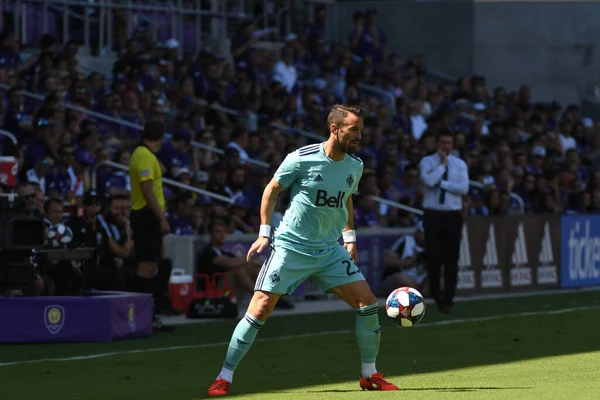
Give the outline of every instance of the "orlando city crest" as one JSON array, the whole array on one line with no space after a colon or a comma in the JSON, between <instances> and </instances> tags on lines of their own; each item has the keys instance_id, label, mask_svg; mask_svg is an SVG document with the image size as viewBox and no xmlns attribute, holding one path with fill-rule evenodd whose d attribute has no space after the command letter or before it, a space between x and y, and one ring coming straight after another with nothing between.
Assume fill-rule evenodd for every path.
<instances>
[{"instance_id":1,"label":"orlando city crest","mask_svg":"<svg viewBox=\"0 0 600 400\"><path fill-rule=\"evenodd\" d=\"M131 331L134 332L136 329L136 318L135 305L132 303L128 305L128 324Z\"/></svg>"},{"instance_id":2,"label":"orlando city crest","mask_svg":"<svg viewBox=\"0 0 600 400\"><path fill-rule=\"evenodd\" d=\"M45 325L49 332L53 335L58 334L62 329L64 325L66 316L65 311L63 306L57 305L50 305L45 308L44 315L44 319Z\"/></svg>"},{"instance_id":3,"label":"orlando city crest","mask_svg":"<svg viewBox=\"0 0 600 400\"><path fill-rule=\"evenodd\" d=\"M349 174L346 180L346 182L348 186L348 188L351 188L355 182L353 177L352 174Z\"/></svg>"}]
</instances>

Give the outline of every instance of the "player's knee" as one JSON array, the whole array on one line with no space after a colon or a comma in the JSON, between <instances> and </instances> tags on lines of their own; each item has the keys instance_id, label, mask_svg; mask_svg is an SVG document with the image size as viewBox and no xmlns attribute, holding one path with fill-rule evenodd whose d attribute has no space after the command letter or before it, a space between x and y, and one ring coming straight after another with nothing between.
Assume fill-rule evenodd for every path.
<instances>
[{"instance_id":1,"label":"player's knee","mask_svg":"<svg viewBox=\"0 0 600 400\"><path fill-rule=\"evenodd\" d=\"M272 311L280 296L276 294L259 291L255 291L254 293L247 312L254 317L262 321L266 321L266 320Z\"/></svg>"},{"instance_id":2,"label":"player's knee","mask_svg":"<svg viewBox=\"0 0 600 400\"><path fill-rule=\"evenodd\" d=\"M379 303L378 302L377 298L373 292L369 290L368 292L363 293L359 295L355 298L356 306L357 307L364 307L369 306L375 304Z\"/></svg>"}]
</instances>

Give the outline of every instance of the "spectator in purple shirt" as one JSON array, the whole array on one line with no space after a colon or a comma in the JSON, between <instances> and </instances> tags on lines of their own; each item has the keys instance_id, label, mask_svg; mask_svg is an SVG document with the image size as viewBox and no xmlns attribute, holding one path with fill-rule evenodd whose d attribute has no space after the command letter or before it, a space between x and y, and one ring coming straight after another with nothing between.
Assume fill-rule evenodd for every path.
<instances>
[{"instance_id":1,"label":"spectator in purple shirt","mask_svg":"<svg viewBox=\"0 0 600 400\"><path fill-rule=\"evenodd\" d=\"M190 156L188 152L189 147L192 137L192 132L188 130L182 129L176 132L172 135L172 139L164 144L158 154L158 157L168 171L169 175L173 175L175 170L182 168L191 168L192 164Z\"/></svg>"},{"instance_id":2,"label":"spectator in purple shirt","mask_svg":"<svg viewBox=\"0 0 600 400\"><path fill-rule=\"evenodd\" d=\"M231 41L231 53L236 63L243 61L250 65L252 64L253 58L253 51L252 46L256 43L256 39L253 35L254 31L254 24L251 22L243 22L241 25L236 34Z\"/></svg>"},{"instance_id":3,"label":"spectator in purple shirt","mask_svg":"<svg viewBox=\"0 0 600 400\"><path fill-rule=\"evenodd\" d=\"M531 162L527 165L526 169L528 173L538 176L543 174L544 168L545 159L547 154L546 148L542 146L535 146L532 151L531 156Z\"/></svg>"},{"instance_id":4,"label":"spectator in purple shirt","mask_svg":"<svg viewBox=\"0 0 600 400\"><path fill-rule=\"evenodd\" d=\"M381 63L386 57L385 51L386 39L384 32L378 24L376 20L377 14L377 10L369 10L365 13L358 11L354 14L354 27L348 37L351 49L354 53L363 58L369 57L375 64Z\"/></svg>"},{"instance_id":5,"label":"spectator in purple shirt","mask_svg":"<svg viewBox=\"0 0 600 400\"><path fill-rule=\"evenodd\" d=\"M46 176L46 193L48 196L61 198L69 200L73 197L72 189L74 174L71 164L74 162L74 150L72 145L65 144L59 147L58 151L60 159L58 163L54 165ZM81 195L83 195L83 187L81 187Z\"/></svg>"},{"instance_id":6,"label":"spectator in purple shirt","mask_svg":"<svg viewBox=\"0 0 600 400\"><path fill-rule=\"evenodd\" d=\"M325 25L326 21L326 7L322 5L315 8L314 13L314 22L307 27L306 32L306 48L312 51L315 47L316 42L320 39L326 39Z\"/></svg>"},{"instance_id":7,"label":"spectator in purple shirt","mask_svg":"<svg viewBox=\"0 0 600 400\"><path fill-rule=\"evenodd\" d=\"M174 204L174 211L170 213L167 218L172 234L181 235L189 235L194 234L191 223L191 220L194 203L193 196L189 193L181 193L175 197Z\"/></svg>"},{"instance_id":8,"label":"spectator in purple shirt","mask_svg":"<svg viewBox=\"0 0 600 400\"><path fill-rule=\"evenodd\" d=\"M357 229L372 228L379 226L379 216L376 210L377 208L377 203L373 199L373 195L359 195L357 203L354 209L355 226Z\"/></svg>"},{"instance_id":9,"label":"spectator in purple shirt","mask_svg":"<svg viewBox=\"0 0 600 400\"><path fill-rule=\"evenodd\" d=\"M27 139L31 131L31 117L25 108L23 100L23 87L19 86L12 86L7 92L7 98L8 106L3 119L3 129L12 133L22 142Z\"/></svg>"}]
</instances>

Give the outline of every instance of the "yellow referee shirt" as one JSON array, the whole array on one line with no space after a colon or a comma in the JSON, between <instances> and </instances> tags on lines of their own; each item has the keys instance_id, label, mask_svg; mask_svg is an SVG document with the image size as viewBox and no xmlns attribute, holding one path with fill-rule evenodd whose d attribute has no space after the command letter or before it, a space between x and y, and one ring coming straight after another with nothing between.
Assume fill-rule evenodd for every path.
<instances>
[{"instance_id":1,"label":"yellow referee shirt","mask_svg":"<svg viewBox=\"0 0 600 400\"><path fill-rule=\"evenodd\" d=\"M162 184L162 170L159 162L155 155L149 148L144 145L140 145L135 149L130 158L130 167L129 172L130 178L131 196L132 210L140 210L148 205L143 195L141 187L141 183L145 181L151 180L153 191L160 207L165 212L165 199Z\"/></svg>"}]
</instances>

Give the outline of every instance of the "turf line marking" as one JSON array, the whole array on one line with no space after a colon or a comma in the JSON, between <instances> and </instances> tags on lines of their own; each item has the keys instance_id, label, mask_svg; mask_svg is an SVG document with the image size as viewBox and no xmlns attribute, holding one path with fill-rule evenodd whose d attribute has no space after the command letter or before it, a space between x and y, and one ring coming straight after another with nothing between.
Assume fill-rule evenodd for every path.
<instances>
[{"instance_id":1,"label":"turf line marking","mask_svg":"<svg viewBox=\"0 0 600 400\"><path fill-rule=\"evenodd\" d=\"M113 356L146 353L170 351L189 349L195 349L228 345L230 342L219 342L196 345L177 346L134 350L103 353L81 356L75 356L63 358L52 358L20 361L0 363L0 367L40 363L47 362L62 362L84 360L88 360ZM578 311L600 309L600 306L581 306L579 307L566 308L548 311L536 311L524 312L483 317L476 317L460 319L452 319L416 325L412 328L419 328L475 322L482 322L508 318L561 314ZM354 329L350 330L327 331L311 333L267 338L259 338L255 342L264 342L276 340L284 340L340 334L353 333Z\"/></svg>"}]
</instances>

